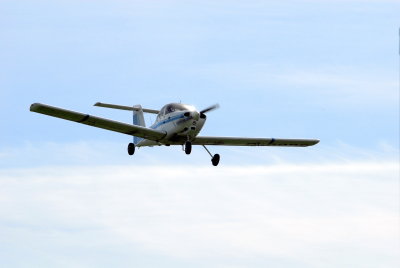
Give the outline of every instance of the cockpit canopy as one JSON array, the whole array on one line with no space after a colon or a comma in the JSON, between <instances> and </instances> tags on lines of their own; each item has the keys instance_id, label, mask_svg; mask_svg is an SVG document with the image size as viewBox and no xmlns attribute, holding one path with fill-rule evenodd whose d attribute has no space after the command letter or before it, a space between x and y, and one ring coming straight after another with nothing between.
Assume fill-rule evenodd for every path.
<instances>
[{"instance_id":1,"label":"cockpit canopy","mask_svg":"<svg viewBox=\"0 0 400 268\"><path fill-rule=\"evenodd\" d=\"M158 115L158 118L161 118L159 117L178 111L195 111L195 107L189 105L178 103L172 103L164 106L160 111Z\"/></svg>"}]
</instances>

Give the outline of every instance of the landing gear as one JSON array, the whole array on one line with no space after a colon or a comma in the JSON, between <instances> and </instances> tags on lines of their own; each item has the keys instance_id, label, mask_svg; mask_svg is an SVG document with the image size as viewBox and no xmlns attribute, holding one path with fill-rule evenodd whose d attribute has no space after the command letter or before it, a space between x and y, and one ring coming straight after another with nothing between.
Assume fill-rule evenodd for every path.
<instances>
[{"instance_id":1,"label":"landing gear","mask_svg":"<svg viewBox=\"0 0 400 268\"><path fill-rule=\"evenodd\" d=\"M192 148L192 143L190 141L186 141L184 147L185 152L188 156L191 152Z\"/></svg>"},{"instance_id":2,"label":"landing gear","mask_svg":"<svg viewBox=\"0 0 400 268\"><path fill-rule=\"evenodd\" d=\"M211 161L213 165L213 166L217 166L218 165L220 160L220 156L219 154L215 154L212 158Z\"/></svg>"},{"instance_id":3,"label":"landing gear","mask_svg":"<svg viewBox=\"0 0 400 268\"><path fill-rule=\"evenodd\" d=\"M212 155L208 149L203 145L204 148L212 158L211 161L213 166L218 166L220 159L220 155L218 154Z\"/></svg>"},{"instance_id":4,"label":"landing gear","mask_svg":"<svg viewBox=\"0 0 400 268\"><path fill-rule=\"evenodd\" d=\"M135 147L134 143L129 143L127 148L128 152L129 155L133 155L135 152Z\"/></svg>"}]
</instances>

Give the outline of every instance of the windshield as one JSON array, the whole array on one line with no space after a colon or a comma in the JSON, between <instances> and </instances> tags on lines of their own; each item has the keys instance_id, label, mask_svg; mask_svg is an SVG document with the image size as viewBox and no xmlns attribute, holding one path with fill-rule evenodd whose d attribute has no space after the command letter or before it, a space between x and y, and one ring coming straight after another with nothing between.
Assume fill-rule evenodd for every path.
<instances>
[{"instance_id":1,"label":"windshield","mask_svg":"<svg viewBox=\"0 0 400 268\"><path fill-rule=\"evenodd\" d=\"M173 103L165 106L165 114L168 114L177 111L187 111L185 110L193 111L194 109L195 108L189 105Z\"/></svg>"},{"instance_id":2,"label":"windshield","mask_svg":"<svg viewBox=\"0 0 400 268\"><path fill-rule=\"evenodd\" d=\"M178 111L195 111L195 108L192 106L184 104L176 103L170 103L172 104L168 104L161 109L159 114L158 117L172 113Z\"/></svg>"}]
</instances>

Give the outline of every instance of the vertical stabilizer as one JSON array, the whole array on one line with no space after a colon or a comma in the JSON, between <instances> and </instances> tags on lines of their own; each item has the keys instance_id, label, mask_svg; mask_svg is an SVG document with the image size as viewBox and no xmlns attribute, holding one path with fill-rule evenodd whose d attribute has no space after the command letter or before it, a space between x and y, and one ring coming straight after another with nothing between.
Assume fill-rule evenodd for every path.
<instances>
[{"instance_id":1,"label":"vertical stabilizer","mask_svg":"<svg viewBox=\"0 0 400 268\"><path fill-rule=\"evenodd\" d=\"M143 113L143 109L142 109L141 105L136 105L132 107L139 109L136 112L134 109L133 114L133 124L136 125L140 126L145 127L145 122ZM137 144L143 139L135 136L133 139L134 144Z\"/></svg>"}]
</instances>

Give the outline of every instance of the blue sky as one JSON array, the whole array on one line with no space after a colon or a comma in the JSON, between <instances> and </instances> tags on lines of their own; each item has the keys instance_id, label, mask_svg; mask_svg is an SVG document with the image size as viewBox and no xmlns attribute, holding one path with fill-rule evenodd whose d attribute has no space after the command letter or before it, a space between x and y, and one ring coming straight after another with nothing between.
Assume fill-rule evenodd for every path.
<instances>
[{"instance_id":1,"label":"blue sky","mask_svg":"<svg viewBox=\"0 0 400 268\"><path fill-rule=\"evenodd\" d=\"M387 267L397 267L399 260L398 200L399 148L399 1L312 1L23 1L0 1L0 118L2 133L0 141L1 227L3 240L0 256L9 267L72 267L108 266L111 262L123 267L141 266L256 267L271 265L282 267L335 267L350 263L355 267L376 267L378 263L385 263ZM211 151L222 155L220 167L212 169L207 153L197 146L189 158L178 148L142 148L133 158L126 155L126 147L130 137L28 112L31 103L40 102L127 122L131 121L130 113L91 106L98 101L128 105L141 104L145 107L159 109L166 103L180 101L202 108L218 102L222 108L211 113L202 134L207 135L297 138L318 138L322 143L310 148L233 148L210 147ZM155 117L149 116L145 118L150 123ZM28 245L39 245L36 251Z\"/></svg>"}]
</instances>

